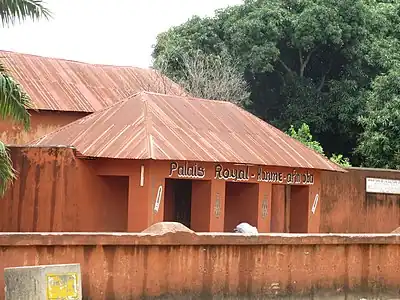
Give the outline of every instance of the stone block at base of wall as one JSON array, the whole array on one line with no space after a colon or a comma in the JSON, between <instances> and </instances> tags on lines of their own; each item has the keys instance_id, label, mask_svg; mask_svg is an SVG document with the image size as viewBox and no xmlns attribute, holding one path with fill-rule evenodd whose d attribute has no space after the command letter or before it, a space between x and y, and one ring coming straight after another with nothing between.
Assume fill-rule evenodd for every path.
<instances>
[{"instance_id":1,"label":"stone block at base of wall","mask_svg":"<svg viewBox=\"0 0 400 300\"><path fill-rule=\"evenodd\" d=\"M81 275L80 264L60 264L56 265L46 265L19 267L7 268L4 269L5 291L5 300L39 300L62 299L74 299L81 300L82 298Z\"/></svg>"}]
</instances>

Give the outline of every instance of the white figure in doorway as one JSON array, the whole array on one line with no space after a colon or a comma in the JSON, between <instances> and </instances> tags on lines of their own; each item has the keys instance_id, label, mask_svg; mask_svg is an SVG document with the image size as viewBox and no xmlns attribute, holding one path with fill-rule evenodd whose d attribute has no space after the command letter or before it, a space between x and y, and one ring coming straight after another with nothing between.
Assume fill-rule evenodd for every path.
<instances>
[{"instance_id":1,"label":"white figure in doorway","mask_svg":"<svg viewBox=\"0 0 400 300\"><path fill-rule=\"evenodd\" d=\"M236 226L236 227L234 230L235 233L241 233L253 235L258 235L258 231L256 227L252 226L249 224L245 222L243 222Z\"/></svg>"}]
</instances>

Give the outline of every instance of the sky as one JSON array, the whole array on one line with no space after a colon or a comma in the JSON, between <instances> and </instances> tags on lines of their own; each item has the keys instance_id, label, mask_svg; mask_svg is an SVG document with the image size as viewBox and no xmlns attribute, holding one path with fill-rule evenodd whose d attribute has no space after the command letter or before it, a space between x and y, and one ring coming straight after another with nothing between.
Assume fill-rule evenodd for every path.
<instances>
[{"instance_id":1,"label":"sky","mask_svg":"<svg viewBox=\"0 0 400 300\"><path fill-rule=\"evenodd\" d=\"M99 0L47 0L46 5L53 12L53 17L50 21L44 20L34 23L29 21L7 28L0 28L0 49L5 50L80 61L91 63L127 66L147 67L151 65L151 57L152 47L155 43L157 34L164 31L173 26L183 23L193 15L206 16L212 15L215 9L222 8L232 5L240 4L243 0Z\"/></svg>"}]
</instances>

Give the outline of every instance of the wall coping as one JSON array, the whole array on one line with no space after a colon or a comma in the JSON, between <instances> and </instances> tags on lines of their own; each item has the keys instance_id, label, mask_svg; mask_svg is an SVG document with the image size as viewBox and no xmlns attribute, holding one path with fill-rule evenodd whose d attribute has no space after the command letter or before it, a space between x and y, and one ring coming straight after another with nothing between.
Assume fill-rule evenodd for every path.
<instances>
[{"instance_id":1,"label":"wall coping","mask_svg":"<svg viewBox=\"0 0 400 300\"><path fill-rule=\"evenodd\" d=\"M389 169L381 168L376 168L358 167L346 167L343 169L348 170L362 171L379 172L397 173L400 173L400 170Z\"/></svg>"},{"instance_id":2,"label":"wall coping","mask_svg":"<svg viewBox=\"0 0 400 300\"><path fill-rule=\"evenodd\" d=\"M374 245L389 244L400 244L400 234L260 234L257 236L246 236L241 234L231 233L190 233L186 232L168 233L162 235L143 233L90 233L86 232L38 233L3 233L0 233L0 247L5 246L83 246L110 245L141 245L145 246L164 245L191 245L195 246L218 245L241 245L245 246L256 245L332 245L355 244L370 244Z\"/></svg>"}]
</instances>

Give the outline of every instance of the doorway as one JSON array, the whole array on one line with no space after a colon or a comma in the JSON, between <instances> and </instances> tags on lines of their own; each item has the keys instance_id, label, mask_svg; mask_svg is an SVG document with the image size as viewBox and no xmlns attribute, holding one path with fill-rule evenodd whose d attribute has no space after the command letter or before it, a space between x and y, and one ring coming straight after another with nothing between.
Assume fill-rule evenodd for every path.
<instances>
[{"instance_id":1,"label":"doorway","mask_svg":"<svg viewBox=\"0 0 400 300\"><path fill-rule=\"evenodd\" d=\"M249 223L251 225L257 227L258 215L258 206L259 188L259 184L253 183L231 182L226 182L225 189L225 208L224 231L227 232L233 232L234 228L239 224L243 222Z\"/></svg>"},{"instance_id":2,"label":"doorway","mask_svg":"<svg viewBox=\"0 0 400 300\"><path fill-rule=\"evenodd\" d=\"M271 212L271 222L270 224L271 232L280 233L308 233L309 202L309 186L289 185L272 185Z\"/></svg>"},{"instance_id":3,"label":"doorway","mask_svg":"<svg viewBox=\"0 0 400 300\"><path fill-rule=\"evenodd\" d=\"M184 225L189 228L191 228L191 216L192 194L192 180L176 179L165 179L164 212L164 221L174 222L178 222Z\"/></svg>"}]
</instances>

